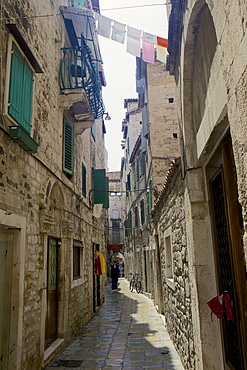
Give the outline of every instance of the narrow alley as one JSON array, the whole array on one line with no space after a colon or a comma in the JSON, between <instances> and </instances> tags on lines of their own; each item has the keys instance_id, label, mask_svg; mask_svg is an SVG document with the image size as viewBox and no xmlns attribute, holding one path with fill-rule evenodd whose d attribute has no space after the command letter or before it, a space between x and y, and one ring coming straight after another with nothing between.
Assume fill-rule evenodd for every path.
<instances>
[{"instance_id":1,"label":"narrow alley","mask_svg":"<svg viewBox=\"0 0 247 370\"><path fill-rule=\"evenodd\" d=\"M105 302L96 315L63 350L55 358L46 369L92 369L152 369L183 370L180 360L165 328L162 318L155 308L152 301L144 295L129 291L129 285L126 279L120 278L119 293L112 293L109 281L106 287L105 294Z\"/></svg>"}]
</instances>

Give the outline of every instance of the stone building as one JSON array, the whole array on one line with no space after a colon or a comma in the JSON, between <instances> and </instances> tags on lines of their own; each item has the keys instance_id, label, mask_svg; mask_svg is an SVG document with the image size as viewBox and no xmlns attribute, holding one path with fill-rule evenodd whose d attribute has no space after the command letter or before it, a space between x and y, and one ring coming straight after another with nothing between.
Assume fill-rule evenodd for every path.
<instances>
[{"instance_id":1,"label":"stone building","mask_svg":"<svg viewBox=\"0 0 247 370\"><path fill-rule=\"evenodd\" d=\"M153 198L158 195L164 181L166 173L169 168L171 161L179 156L179 130L177 122L177 115L174 78L166 71L165 64L157 61L153 64L147 64L141 58L137 58L136 81L137 90L139 97L137 105L138 109L134 116L135 121L138 129L133 136L130 131L124 136L125 142L124 148L125 152L122 175L122 188L127 192L123 203L125 207L125 239L124 243L127 273L140 273L144 293L145 292L155 299L155 304L159 305L159 310L162 311L161 300L158 299L156 270L157 258L154 246L150 244L150 230L151 224L150 213L152 206ZM133 142L129 151L128 141ZM132 124L127 120L127 128ZM128 110L126 116L128 117Z\"/></svg>"},{"instance_id":2,"label":"stone building","mask_svg":"<svg viewBox=\"0 0 247 370\"><path fill-rule=\"evenodd\" d=\"M177 89L178 115L181 143L181 161L175 161L168 172L163 188L152 211L153 227L153 242L160 251L160 271L162 284L159 290L163 299L168 330L186 369L247 369L247 337L246 314L247 301L246 260L247 253L246 204L246 149L247 145L246 124L246 82L247 78L246 27L247 7L245 2L190 0L186 1L171 1L169 8L169 31L167 68L175 78ZM219 295L223 295L224 314L221 319L212 314L207 302ZM232 309L233 317L229 317ZM231 304L226 300L230 297Z\"/></svg>"},{"instance_id":3,"label":"stone building","mask_svg":"<svg viewBox=\"0 0 247 370\"><path fill-rule=\"evenodd\" d=\"M120 171L116 171L112 172L108 172L107 176L109 180L109 198L108 221L108 228L109 226L107 245L108 272L110 275L110 264L114 261L118 261L120 269L121 276L125 275L124 274L124 262L123 239L123 218L122 199L121 184Z\"/></svg>"},{"instance_id":4,"label":"stone building","mask_svg":"<svg viewBox=\"0 0 247 370\"><path fill-rule=\"evenodd\" d=\"M108 206L103 114L104 108L100 91L105 83L92 10L96 2L87 1L79 8L74 7L72 1L59 0L53 1L11 1L3 0L1 4L0 89L0 236L1 243L0 254L0 347L1 369L42 369L62 346L88 321L104 299L103 290L105 276L94 275L94 253L96 248L106 254L106 235L105 230L106 210ZM100 203L104 205L98 218L93 215Z\"/></svg>"}]
</instances>

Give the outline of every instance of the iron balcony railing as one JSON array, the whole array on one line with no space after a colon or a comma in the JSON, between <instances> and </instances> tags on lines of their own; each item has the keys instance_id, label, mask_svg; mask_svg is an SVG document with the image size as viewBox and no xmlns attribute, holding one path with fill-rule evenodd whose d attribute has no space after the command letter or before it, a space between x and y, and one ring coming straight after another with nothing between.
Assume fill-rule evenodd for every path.
<instances>
[{"instance_id":1,"label":"iron balcony railing","mask_svg":"<svg viewBox=\"0 0 247 370\"><path fill-rule=\"evenodd\" d=\"M81 41L81 46L62 48L63 53L63 57L60 64L60 86L61 90L68 89L75 89L82 88L85 90L94 119L96 119L102 116L104 112L104 105L102 99L101 88L101 84L99 78L98 69L98 65L97 61L93 59L90 47L86 45L85 41L82 36Z\"/></svg>"}]
</instances>

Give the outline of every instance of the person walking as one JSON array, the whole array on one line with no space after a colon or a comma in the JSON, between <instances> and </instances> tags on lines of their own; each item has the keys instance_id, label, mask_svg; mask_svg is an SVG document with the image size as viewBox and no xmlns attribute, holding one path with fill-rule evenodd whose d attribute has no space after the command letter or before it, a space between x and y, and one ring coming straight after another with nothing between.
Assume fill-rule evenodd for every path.
<instances>
[{"instance_id":1,"label":"person walking","mask_svg":"<svg viewBox=\"0 0 247 370\"><path fill-rule=\"evenodd\" d=\"M120 270L119 272L119 267L116 261L115 260L111 266L111 272L112 286L112 290L113 292L117 292L118 290L118 282L119 274Z\"/></svg>"}]
</instances>

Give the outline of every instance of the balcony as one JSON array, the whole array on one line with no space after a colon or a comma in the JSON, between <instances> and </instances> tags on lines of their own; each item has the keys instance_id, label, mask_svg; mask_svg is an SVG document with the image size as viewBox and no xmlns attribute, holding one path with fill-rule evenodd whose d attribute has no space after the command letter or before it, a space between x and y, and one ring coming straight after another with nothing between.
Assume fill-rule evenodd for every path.
<instances>
[{"instance_id":1,"label":"balcony","mask_svg":"<svg viewBox=\"0 0 247 370\"><path fill-rule=\"evenodd\" d=\"M66 108L66 99L67 101L67 108L74 121L73 123L87 121L89 126L96 119L101 117L104 112L104 107L101 94L101 85L98 70L98 63L93 57L90 48L86 43L82 35L81 40L81 46L77 46L65 48L62 47L63 57L60 64L60 75L61 101L62 108Z\"/></svg>"}]
</instances>

